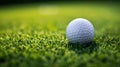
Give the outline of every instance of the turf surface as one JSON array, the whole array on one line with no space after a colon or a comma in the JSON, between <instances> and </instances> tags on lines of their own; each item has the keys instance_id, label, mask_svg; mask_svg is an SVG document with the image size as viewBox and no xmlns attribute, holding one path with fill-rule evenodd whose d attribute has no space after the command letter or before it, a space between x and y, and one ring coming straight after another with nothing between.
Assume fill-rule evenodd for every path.
<instances>
[{"instance_id":1,"label":"turf surface","mask_svg":"<svg viewBox=\"0 0 120 67\"><path fill-rule=\"evenodd\" d=\"M37 66L44 67L94 67L119 67L120 65L120 21L119 17L120 15L119 11L119 6L114 4L45 4L47 5L42 4L43 5L39 4L35 5L20 5L5 7L0 7L0 67L39 67ZM82 45L70 44L67 39L65 35L65 32L67 24L72 20L79 17L85 18L89 20L93 23L95 30L95 36L93 42L89 43L90 44Z\"/></svg>"}]
</instances>

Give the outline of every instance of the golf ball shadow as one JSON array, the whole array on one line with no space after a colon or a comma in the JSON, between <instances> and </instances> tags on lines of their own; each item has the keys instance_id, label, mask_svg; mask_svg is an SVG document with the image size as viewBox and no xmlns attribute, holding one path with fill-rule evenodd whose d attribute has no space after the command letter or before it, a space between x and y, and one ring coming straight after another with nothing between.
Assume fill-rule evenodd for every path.
<instances>
[{"instance_id":1,"label":"golf ball shadow","mask_svg":"<svg viewBox=\"0 0 120 67\"><path fill-rule=\"evenodd\" d=\"M98 48L98 46L96 42L94 41L90 41L92 42L82 44L76 43L70 43L69 41L68 46L69 50L72 50L79 54L85 53L85 52L89 53L93 53L92 52L97 50Z\"/></svg>"},{"instance_id":2,"label":"golf ball shadow","mask_svg":"<svg viewBox=\"0 0 120 67\"><path fill-rule=\"evenodd\" d=\"M94 42L84 43L83 44L77 43L70 43L69 41L69 45L73 47L85 47L83 48L88 47Z\"/></svg>"}]
</instances>

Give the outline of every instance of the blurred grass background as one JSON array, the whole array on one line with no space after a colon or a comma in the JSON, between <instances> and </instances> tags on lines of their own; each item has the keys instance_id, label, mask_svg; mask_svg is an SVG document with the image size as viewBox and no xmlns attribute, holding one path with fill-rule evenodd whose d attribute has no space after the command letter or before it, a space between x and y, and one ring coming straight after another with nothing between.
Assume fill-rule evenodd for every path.
<instances>
[{"instance_id":1,"label":"blurred grass background","mask_svg":"<svg viewBox=\"0 0 120 67\"><path fill-rule=\"evenodd\" d=\"M9 66L14 67L18 66L23 67L33 67L37 66L44 67L68 67L66 66L74 67L85 66L89 67L94 66L99 67L97 66L111 67L116 66L114 67L119 67L120 59L120 36L119 32L120 26L120 21L119 17L120 15L119 11L120 11L118 3L105 3L99 2L101 3L95 2L86 2L88 3L83 2L81 3L48 3L40 4L42 3L32 4L13 5L9 6L1 6L0 9L0 67L7 67ZM87 45L90 45L86 47L78 45L71 46L68 42L65 35L66 27L71 20L75 19L76 18L85 18L89 20L93 23L95 30L95 37L92 43Z\"/></svg>"}]
</instances>

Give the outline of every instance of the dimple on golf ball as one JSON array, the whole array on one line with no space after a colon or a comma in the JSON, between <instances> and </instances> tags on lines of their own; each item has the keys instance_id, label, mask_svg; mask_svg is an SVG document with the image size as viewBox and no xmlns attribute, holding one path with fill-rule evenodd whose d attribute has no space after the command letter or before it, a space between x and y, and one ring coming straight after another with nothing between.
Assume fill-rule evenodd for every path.
<instances>
[{"instance_id":1,"label":"dimple on golf ball","mask_svg":"<svg viewBox=\"0 0 120 67\"><path fill-rule=\"evenodd\" d=\"M92 41L94 37L94 28L91 22L86 19L80 18L76 18L78 19L75 19L68 24L66 31L66 36L68 39L70 43L74 43L83 44L88 43Z\"/></svg>"}]
</instances>

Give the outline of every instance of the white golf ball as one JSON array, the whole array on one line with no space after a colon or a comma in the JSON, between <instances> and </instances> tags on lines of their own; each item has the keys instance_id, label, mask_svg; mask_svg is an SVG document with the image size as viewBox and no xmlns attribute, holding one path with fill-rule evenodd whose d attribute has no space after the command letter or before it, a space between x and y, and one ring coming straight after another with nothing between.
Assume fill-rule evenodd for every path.
<instances>
[{"instance_id":1,"label":"white golf ball","mask_svg":"<svg viewBox=\"0 0 120 67\"><path fill-rule=\"evenodd\" d=\"M94 36L94 28L90 21L87 20L82 18L79 18L75 19L68 24L66 31L66 36L68 39L70 43L76 43L81 44L88 43L92 41Z\"/></svg>"}]
</instances>

